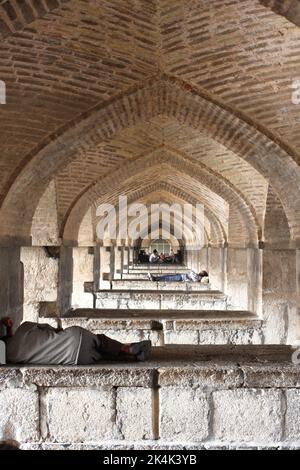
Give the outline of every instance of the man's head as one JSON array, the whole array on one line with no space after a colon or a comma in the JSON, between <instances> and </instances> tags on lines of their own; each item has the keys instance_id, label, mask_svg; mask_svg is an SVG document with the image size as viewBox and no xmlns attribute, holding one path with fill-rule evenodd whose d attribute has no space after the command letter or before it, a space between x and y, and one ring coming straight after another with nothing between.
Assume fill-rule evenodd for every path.
<instances>
[{"instance_id":1,"label":"man's head","mask_svg":"<svg viewBox=\"0 0 300 470\"><path fill-rule=\"evenodd\" d=\"M154 254L158 254L158 252L155 248L153 251Z\"/></svg>"},{"instance_id":2,"label":"man's head","mask_svg":"<svg viewBox=\"0 0 300 470\"><path fill-rule=\"evenodd\" d=\"M204 270L203 270L199 273L199 277L201 278L204 277L208 277L208 272Z\"/></svg>"}]
</instances>

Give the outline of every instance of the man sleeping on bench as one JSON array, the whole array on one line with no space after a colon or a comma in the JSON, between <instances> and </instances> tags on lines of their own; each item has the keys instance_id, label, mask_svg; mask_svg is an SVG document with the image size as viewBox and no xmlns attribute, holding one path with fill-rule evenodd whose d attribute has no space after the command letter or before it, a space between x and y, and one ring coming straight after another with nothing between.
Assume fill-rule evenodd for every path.
<instances>
[{"instance_id":1,"label":"man sleeping on bench","mask_svg":"<svg viewBox=\"0 0 300 470\"><path fill-rule=\"evenodd\" d=\"M0 340L4 341L6 345L6 362L9 364L29 364L52 365L89 365L94 364L102 359L111 360L122 360L127 359L131 360L144 361L149 358L151 351L151 341L144 341L137 343L123 344L108 337L102 334L96 335L85 329L77 326L73 326L65 329L56 329L48 324L42 324L30 322L24 322L13 335L13 320L9 317L5 317L0 320Z\"/></svg>"},{"instance_id":2,"label":"man sleeping on bench","mask_svg":"<svg viewBox=\"0 0 300 470\"><path fill-rule=\"evenodd\" d=\"M155 276L148 272L148 279L152 281L169 282L201 282L207 284L209 283L209 279L208 274L207 272L203 270L198 274L193 271L191 271L185 274L167 274L163 275Z\"/></svg>"}]
</instances>

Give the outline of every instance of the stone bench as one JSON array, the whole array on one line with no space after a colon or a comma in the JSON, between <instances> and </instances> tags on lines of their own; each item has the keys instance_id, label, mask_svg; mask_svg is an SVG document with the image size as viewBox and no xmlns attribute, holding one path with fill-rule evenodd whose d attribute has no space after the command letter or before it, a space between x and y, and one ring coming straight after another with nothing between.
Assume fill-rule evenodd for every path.
<instances>
[{"instance_id":1,"label":"stone bench","mask_svg":"<svg viewBox=\"0 0 300 470\"><path fill-rule=\"evenodd\" d=\"M147 272L133 272L127 273L123 272L121 275L121 279L124 280L143 280L147 281L148 279ZM161 275L164 273L154 272L153 270L153 275Z\"/></svg>"},{"instance_id":2,"label":"stone bench","mask_svg":"<svg viewBox=\"0 0 300 470\"><path fill-rule=\"evenodd\" d=\"M204 344L261 344L263 338L262 321L249 312L237 311L210 311L202 312L198 311L168 310L161 311L141 310L123 310L77 309L70 312L62 318L41 316L40 321L49 323L55 327L60 326L64 328L76 325L87 329L96 334L105 334L110 337L125 343L151 339L153 346L161 346L165 344L191 344L195 345Z\"/></svg>"},{"instance_id":3,"label":"stone bench","mask_svg":"<svg viewBox=\"0 0 300 470\"><path fill-rule=\"evenodd\" d=\"M204 291L211 290L211 285L197 282L198 283L188 282L159 282L141 279L123 280L125 279L119 280L112 280L111 285L112 290L147 290L162 291L166 290L170 291Z\"/></svg>"},{"instance_id":4,"label":"stone bench","mask_svg":"<svg viewBox=\"0 0 300 470\"><path fill-rule=\"evenodd\" d=\"M172 264L154 263L148 264L134 264L130 266L129 267L130 270L136 270L134 269L141 270L147 272L150 270L160 270L166 272L184 272L190 270L184 265Z\"/></svg>"},{"instance_id":5,"label":"stone bench","mask_svg":"<svg viewBox=\"0 0 300 470\"><path fill-rule=\"evenodd\" d=\"M151 360L145 363L102 363L88 367L37 366L25 367L0 367L0 401L5 413L1 416L0 439L15 439L20 442L22 449L88 449L125 450L129 449L174 450L259 448L272 449L300 449L300 380L299 367L292 364L291 359L294 349L287 346L270 347L238 346L204 346L200 347L169 346L155 349Z\"/></svg>"},{"instance_id":6,"label":"stone bench","mask_svg":"<svg viewBox=\"0 0 300 470\"><path fill-rule=\"evenodd\" d=\"M169 269L167 270L159 268L156 264L150 268L146 270L141 268L135 268L133 269L129 268L128 271L129 274L140 274L147 275L148 272L150 272L157 275L181 274L185 273L190 272L190 270L181 268L182 269Z\"/></svg>"},{"instance_id":7,"label":"stone bench","mask_svg":"<svg viewBox=\"0 0 300 470\"><path fill-rule=\"evenodd\" d=\"M113 309L163 309L172 309L176 310L181 309L190 310L222 310L227 308L227 296L221 292L212 290L206 291L185 292L167 291L162 292L150 291L143 291L105 290L95 293L95 307L102 309L106 308Z\"/></svg>"}]
</instances>

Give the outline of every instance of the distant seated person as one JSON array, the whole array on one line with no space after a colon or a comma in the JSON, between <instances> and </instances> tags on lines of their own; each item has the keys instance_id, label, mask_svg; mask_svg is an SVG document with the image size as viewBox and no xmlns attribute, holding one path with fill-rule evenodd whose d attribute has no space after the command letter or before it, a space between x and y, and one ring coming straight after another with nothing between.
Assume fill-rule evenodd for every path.
<instances>
[{"instance_id":1,"label":"distant seated person","mask_svg":"<svg viewBox=\"0 0 300 470\"><path fill-rule=\"evenodd\" d=\"M56 329L48 324L41 324L30 322L24 322L13 335L13 320L9 317L5 317L0 320L0 339L6 343L6 363L11 364L62 365L89 365L94 364L102 360L131 360L144 361L149 358L151 351L151 341L142 341L138 343L123 344L108 337L102 334L96 335L85 329L77 326L73 326L65 329Z\"/></svg>"},{"instance_id":2,"label":"distant seated person","mask_svg":"<svg viewBox=\"0 0 300 470\"><path fill-rule=\"evenodd\" d=\"M146 254L145 250L140 250L138 257L138 261L141 263L148 263L149 261L149 256L150 255Z\"/></svg>"},{"instance_id":3,"label":"distant seated person","mask_svg":"<svg viewBox=\"0 0 300 470\"><path fill-rule=\"evenodd\" d=\"M164 263L166 261L166 257L164 253L160 253L159 258L159 262Z\"/></svg>"},{"instance_id":4,"label":"distant seated person","mask_svg":"<svg viewBox=\"0 0 300 470\"><path fill-rule=\"evenodd\" d=\"M183 260L182 250L181 252L181 250L177 250L177 252L175 256L176 263L181 264L182 264Z\"/></svg>"},{"instance_id":5,"label":"distant seated person","mask_svg":"<svg viewBox=\"0 0 300 470\"><path fill-rule=\"evenodd\" d=\"M169 257L168 258L169 260L173 265L176 261L176 257L172 248L170 251Z\"/></svg>"},{"instance_id":6,"label":"distant seated person","mask_svg":"<svg viewBox=\"0 0 300 470\"><path fill-rule=\"evenodd\" d=\"M153 276L149 271L148 276L149 280L153 281L166 282L201 282L207 284L209 283L209 279L207 271L204 271L204 270L199 273L198 274L193 271L191 271L185 274L169 274L157 276Z\"/></svg>"},{"instance_id":7,"label":"distant seated person","mask_svg":"<svg viewBox=\"0 0 300 470\"><path fill-rule=\"evenodd\" d=\"M155 248L154 250L151 254L149 258L149 262L153 264L156 263L158 263L160 259L160 257L157 250Z\"/></svg>"}]
</instances>

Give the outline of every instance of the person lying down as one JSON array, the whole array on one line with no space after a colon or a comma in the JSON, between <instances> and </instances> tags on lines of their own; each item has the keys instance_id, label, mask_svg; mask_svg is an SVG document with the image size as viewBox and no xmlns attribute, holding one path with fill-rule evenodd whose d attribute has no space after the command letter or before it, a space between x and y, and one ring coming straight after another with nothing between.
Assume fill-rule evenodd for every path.
<instances>
[{"instance_id":1,"label":"person lying down","mask_svg":"<svg viewBox=\"0 0 300 470\"><path fill-rule=\"evenodd\" d=\"M151 349L151 341L142 341L137 343L123 344L102 334L96 335L85 329L77 326L73 326L65 329L57 329L46 323L42 324L31 322L24 322L13 335L13 320L9 317L5 317L0 320L0 339L6 343L6 363L11 364L61 365L89 365L94 364L102 360L128 360L145 361L150 357Z\"/></svg>"},{"instance_id":2,"label":"person lying down","mask_svg":"<svg viewBox=\"0 0 300 470\"><path fill-rule=\"evenodd\" d=\"M168 274L157 276L152 275L149 271L148 273L148 279L152 281L169 282L201 282L207 284L209 283L209 277L207 271L202 270L199 274L198 274L193 271L183 274Z\"/></svg>"}]
</instances>

